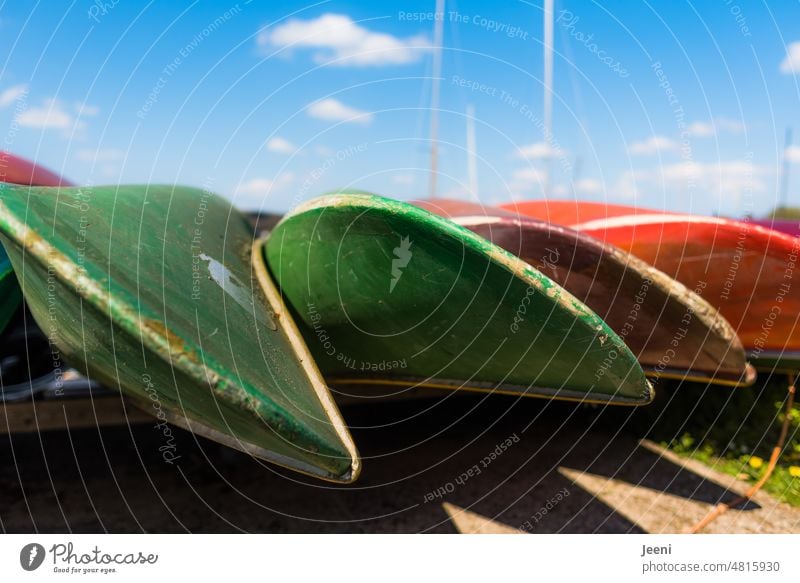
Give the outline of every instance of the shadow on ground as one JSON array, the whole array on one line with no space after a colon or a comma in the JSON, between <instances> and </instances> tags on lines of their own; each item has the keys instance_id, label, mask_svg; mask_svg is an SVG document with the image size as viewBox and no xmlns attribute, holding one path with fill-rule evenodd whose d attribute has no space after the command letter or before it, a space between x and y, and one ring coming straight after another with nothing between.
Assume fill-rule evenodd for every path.
<instances>
[{"instance_id":1,"label":"shadow on ground","mask_svg":"<svg viewBox=\"0 0 800 583\"><path fill-rule=\"evenodd\" d=\"M643 532L642 528L566 477L577 472L601 476L711 505L731 496L724 488L643 448L627 419L634 411L604 415L602 408L496 396L464 395L445 398L349 407L343 411L364 459L362 478L352 487L313 481L176 429L178 459L171 465L162 459L163 434L150 425L0 436L0 528L6 532L140 532L456 532L441 505L446 501L506 525L542 533ZM504 451L497 445L512 442Z\"/></svg>"}]
</instances>

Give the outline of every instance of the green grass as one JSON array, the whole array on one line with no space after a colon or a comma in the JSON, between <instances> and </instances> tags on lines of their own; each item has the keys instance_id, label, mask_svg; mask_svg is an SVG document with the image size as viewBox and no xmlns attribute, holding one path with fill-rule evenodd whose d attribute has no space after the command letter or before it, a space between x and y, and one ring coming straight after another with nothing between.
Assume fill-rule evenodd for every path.
<instances>
[{"instance_id":1,"label":"green grass","mask_svg":"<svg viewBox=\"0 0 800 583\"><path fill-rule=\"evenodd\" d=\"M630 420L634 429L644 437L660 443L679 455L699 460L720 471L756 482L766 469L771 452L777 443L784 418L785 400L788 396L786 375L777 374L766 379L762 373L753 387L733 389L689 383L657 383L657 401L650 407L642 407ZM797 401L791 413L789 429L784 449L774 473L763 489L779 499L795 506L800 506L800 478L791 474L800 472L800 405Z\"/></svg>"},{"instance_id":2,"label":"green grass","mask_svg":"<svg viewBox=\"0 0 800 583\"><path fill-rule=\"evenodd\" d=\"M769 214L768 218L778 219L782 219L795 220L800 219L800 208L796 207L782 207L778 206Z\"/></svg>"},{"instance_id":3,"label":"green grass","mask_svg":"<svg viewBox=\"0 0 800 583\"><path fill-rule=\"evenodd\" d=\"M662 444L681 456L688 457L703 462L717 470L755 483L759 480L767 468L768 460L759 456L743 455L738 456L730 455L720 457L713 447L706 445L699 448L692 446L693 440L689 434L685 434L678 442L666 443ZM775 497L792 505L800 507L800 477L791 476L791 464L779 462L772 475L762 488ZM754 467L754 462L761 460L759 467Z\"/></svg>"}]
</instances>

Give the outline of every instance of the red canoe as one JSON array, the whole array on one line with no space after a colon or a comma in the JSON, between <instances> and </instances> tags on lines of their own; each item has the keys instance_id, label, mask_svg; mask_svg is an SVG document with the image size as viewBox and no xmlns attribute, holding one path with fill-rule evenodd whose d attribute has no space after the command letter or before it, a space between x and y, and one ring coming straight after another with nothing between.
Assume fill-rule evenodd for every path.
<instances>
[{"instance_id":1,"label":"red canoe","mask_svg":"<svg viewBox=\"0 0 800 583\"><path fill-rule=\"evenodd\" d=\"M795 220L777 219L773 220L769 219L752 220L754 224L775 230L795 237L800 237L800 221Z\"/></svg>"},{"instance_id":2,"label":"red canoe","mask_svg":"<svg viewBox=\"0 0 800 583\"><path fill-rule=\"evenodd\" d=\"M71 186L72 183L53 172L39 165L14 155L8 152L0 150L0 182L37 186Z\"/></svg>"},{"instance_id":3,"label":"red canoe","mask_svg":"<svg viewBox=\"0 0 800 583\"><path fill-rule=\"evenodd\" d=\"M743 347L731 326L707 302L678 282L622 250L570 229L501 210L467 202L437 199L413 202L429 211L444 216L492 241L543 272L585 303L608 323L624 340L637 357L644 370L654 376L687 378L724 384L750 384L754 379L754 371L747 365Z\"/></svg>"},{"instance_id":4,"label":"red canoe","mask_svg":"<svg viewBox=\"0 0 800 583\"><path fill-rule=\"evenodd\" d=\"M800 365L800 275L797 262L800 251L800 238L744 221L655 211L638 208L571 201L530 201L503 205L505 209L568 226L629 251L700 293L728 319L736 330L755 365L761 368L798 369Z\"/></svg>"}]
</instances>

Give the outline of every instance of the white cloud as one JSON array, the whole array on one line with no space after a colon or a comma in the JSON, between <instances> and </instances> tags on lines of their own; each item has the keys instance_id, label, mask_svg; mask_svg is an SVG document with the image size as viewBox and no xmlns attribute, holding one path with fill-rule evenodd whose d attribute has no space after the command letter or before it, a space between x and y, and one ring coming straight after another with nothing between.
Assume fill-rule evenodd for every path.
<instances>
[{"instance_id":1,"label":"white cloud","mask_svg":"<svg viewBox=\"0 0 800 583\"><path fill-rule=\"evenodd\" d=\"M365 111L348 106L337 100L332 98L328 98L311 104L307 110L308 115L314 118L329 121L343 121L363 124L367 124L372 121L373 115Z\"/></svg>"},{"instance_id":2,"label":"white cloud","mask_svg":"<svg viewBox=\"0 0 800 583\"><path fill-rule=\"evenodd\" d=\"M711 137L723 132L730 133L741 133L746 129L743 123L736 120L724 118L718 118L708 122L695 121L687 129L690 134L696 137Z\"/></svg>"},{"instance_id":3,"label":"white cloud","mask_svg":"<svg viewBox=\"0 0 800 583\"><path fill-rule=\"evenodd\" d=\"M526 185L543 183L545 180L547 175L545 171L534 168L524 168L515 171L512 176L514 182L521 184L528 184Z\"/></svg>"},{"instance_id":4,"label":"white cloud","mask_svg":"<svg viewBox=\"0 0 800 583\"><path fill-rule=\"evenodd\" d=\"M774 168L756 165L750 162L742 160L720 161L716 163L676 164L674 168L666 167L665 180L675 185L673 189L677 190L682 187L688 190L690 184L696 183L697 187L692 190L705 196L719 196L738 203L744 195L751 195L755 193L765 193L767 189L764 179L774 172Z\"/></svg>"},{"instance_id":5,"label":"white cloud","mask_svg":"<svg viewBox=\"0 0 800 583\"><path fill-rule=\"evenodd\" d=\"M678 149L678 144L666 136L654 135L643 141L630 143L629 152L635 155L652 155L664 151L673 151Z\"/></svg>"},{"instance_id":6,"label":"white cloud","mask_svg":"<svg viewBox=\"0 0 800 583\"><path fill-rule=\"evenodd\" d=\"M447 200L461 200L470 199L471 194L467 188L462 184L454 184L439 194L440 197Z\"/></svg>"},{"instance_id":7,"label":"white cloud","mask_svg":"<svg viewBox=\"0 0 800 583\"><path fill-rule=\"evenodd\" d=\"M697 137L709 137L715 135L716 131L713 122L701 122L697 121L692 123L687 129L690 134Z\"/></svg>"},{"instance_id":8,"label":"white cloud","mask_svg":"<svg viewBox=\"0 0 800 583\"><path fill-rule=\"evenodd\" d=\"M298 149L290 142L284 138L277 136L271 139L266 143L267 150L278 153L289 155L294 154Z\"/></svg>"},{"instance_id":9,"label":"white cloud","mask_svg":"<svg viewBox=\"0 0 800 583\"><path fill-rule=\"evenodd\" d=\"M375 66L408 64L419 60L423 52L430 49L430 42L423 35L403 39L384 33L374 32L358 24L347 15L327 13L315 19L307 20L293 19L271 30L265 29L257 36L257 42L260 47L290 48L305 48L317 50L312 58L318 63L330 63L339 66Z\"/></svg>"},{"instance_id":10,"label":"white cloud","mask_svg":"<svg viewBox=\"0 0 800 583\"><path fill-rule=\"evenodd\" d=\"M662 189L669 194L687 193L697 197L709 198L720 197L737 201L745 194L763 193L768 191L765 181L775 170L772 166L756 165L744 160L715 161L715 163L685 162L664 165L646 169L629 170L620 175L613 188L614 194L629 199L635 199L638 191L650 193Z\"/></svg>"},{"instance_id":11,"label":"white cloud","mask_svg":"<svg viewBox=\"0 0 800 583\"><path fill-rule=\"evenodd\" d=\"M235 204L244 208L260 208L268 196L286 187L294 181L294 175L290 172L286 172L273 179L261 177L253 178L242 183L236 189L234 200Z\"/></svg>"},{"instance_id":12,"label":"white cloud","mask_svg":"<svg viewBox=\"0 0 800 583\"><path fill-rule=\"evenodd\" d=\"M103 176L108 177L119 177L119 169L116 165L108 164L100 167L100 172Z\"/></svg>"},{"instance_id":13,"label":"white cloud","mask_svg":"<svg viewBox=\"0 0 800 583\"><path fill-rule=\"evenodd\" d=\"M252 194L257 194L259 193L266 194L273 188L274 181L266 178L253 178L239 185L237 189L237 193Z\"/></svg>"},{"instance_id":14,"label":"white cloud","mask_svg":"<svg viewBox=\"0 0 800 583\"><path fill-rule=\"evenodd\" d=\"M0 94L0 108L4 108L10 105L28 93L28 88L26 84L19 84L8 88L1 93Z\"/></svg>"},{"instance_id":15,"label":"white cloud","mask_svg":"<svg viewBox=\"0 0 800 583\"><path fill-rule=\"evenodd\" d=\"M787 54L780 66L780 71L785 74L795 74L800 72L800 42L793 42L788 45L787 50Z\"/></svg>"},{"instance_id":16,"label":"white cloud","mask_svg":"<svg viewBox=\"0 0 800 583\"><path fill-rule=\"evenodd\" d=\"M557 197L563 197L568 196L574 193L589 195L599 194L605 192L604 184L597 180L589 178L585 178L579 180L570 186L563 184L550 185L549 195ZM511 184L523 184L527 177L529 183L534 184L544 180L546 174L541 173L527 173L517 177Z\"/></svg>"},{"instance_id":17,"label":"white cloud","mask_svg":"<svg viewBox=\"0 0 800 583\"><path fill-rule=\"evenodd\" d=\"M47 129L69 129L74 123L72 116L64 110L56 100L47 100L43 106L27 109L18 116L18 122L23 126Z\"/></svg>"},{"instance_id":18,"label":"white cloud","mask_svg":"<svg viewBox=\"0 0 800 583\"><path fill-rule=\"evenodd\" d=\"M784 152L784 158L788 161L792 163L800 163L800 146L794 145L789 145Z\"/></svg>"},{"instance_id":19,"label":"white cloud","mask_svg":"<svg viewBox=\"0 0 800 583\"><path fill-rule=\"evenodd\" d=\"M89 149L79 149L74 156L79 160L89 162L106 162L119 161L125 159L126 154L123 150L115 149L101 149L97 150Z\"/></svg>"},{"instance_id":20,"label":"white cloud","mask_svg":"<svg viewBox=\"0 0 800 583\"><path fill-rule=\"evenodd\" d=\"M578 180L574 185L575 191L582 194L597 194L604 191L604 184L597 180L588 178Z\"/></svg>"},{"instance_id":21,"label":"white cloud","mask_svg":"<svg viewBox=\"0 0 800 583\"><path fill-rule=\"evenodd\" d=\"M415 181L415 176L408 174L401 174L393 176L393 182L397 184L406 185L412 185Z\"/></svg>"},{"instance_id":22,"label":"white cloud","mask_svg":"<svg viewBox=\"0 0 800 583\"><path fill-rule=\"evenodd\" d=\"M627 170L621 174L615 182L611 190L615 194L627 200L635 200L638 194L637 187L637 177L635 171L631 170Z\"/></svg>"},{"instance_id":23,"label":"white cloud","mask_svg":"<svg viewBox=\"0 0 800 583\"><path fill-rule=\"evenodd\" d=\"M43 101L42 106L29 108L22 112L17 117L18 123L22 126L48 130L53 129L62 130L64 137L70 137L73 133L79 135L86 128L86 124L82 121L78 121L69 113L64 108L60 101L50 98Z\"/></svg>"},{"instance_id":24,"label":"white cloud","mask_svg":"<svg viewBox=\"0 0 800 583\"><path fill-rule=\"evenodd\" d=\"M547 171L532 167L524 167L513 172L508 185L509 190L513 199L530 196L533 193L541 193L547 178Z\"/></svg>"},{"instance_id":25,"label":"white cloud","mask_svg":"<svg viewBox=\"0 0 800 583\"><path fill-rule=\"evenodd\" d=\"M662 175L665 181L671 183L684 183L688 185L691 181L695 181L700 186L713 187L715 183L718 185L726 183L744 186L745 179L750 179L753 186L763 186L757 177L764 169L746 161L737 160L733 161L720 161L716 163L679 163L667 165L653 171L653 177L657 179Z\"/></svg>"},{"instance_id":26,"label":"white cloud","mask_svg":"<svg viewBox=\"0 0 800 583\"><path fill-rule=\"evenodd\" d=\"M537 142L528 145L520 146L516 153L518 158L531 159L540 159L551 158L566 155L564 150L553 146L545 142Z\"/></svg>"},{"instance_id":27,"label":"white cloud","mask_svg":"<svg viewBox=\"0 0 800 583\"><path fill-rule=\"evenodd\" d=\"M74 106L76 111L80 117L93 117L98 115L100 110L98 106L91 105L81 102L76 102Z\"/></svg>"}]
</instances>

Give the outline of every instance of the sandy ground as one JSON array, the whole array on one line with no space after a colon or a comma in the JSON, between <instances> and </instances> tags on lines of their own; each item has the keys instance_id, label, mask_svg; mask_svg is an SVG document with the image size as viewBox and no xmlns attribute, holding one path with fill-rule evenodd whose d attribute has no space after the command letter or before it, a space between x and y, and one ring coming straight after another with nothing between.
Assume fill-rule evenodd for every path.
<instances>
[{"instance_id":1,"label":"sandy ground","mask_svg":"<svg viewBox=\"0 0 800 583\"><path fill-rule=\"evenodd\" d=\"M0 436L0 529L7 532L402 532L493 532L574 533L679 532L702 517L715 503L732 499L748 485L693 462L685 463L628 430L617 414L610 423L598 408L501 397L470 396L353 407L343 410L364 459L364 473L355 486L324 484L268 465L177 429L177 462L170 466L161 456L162 435L152 424ZM710 526L710 532L800 532L800 512L762 493L746 508L728 512ZM510 438L511 445L492 458L492 453Z\"/></svg>"}]
</instances>

